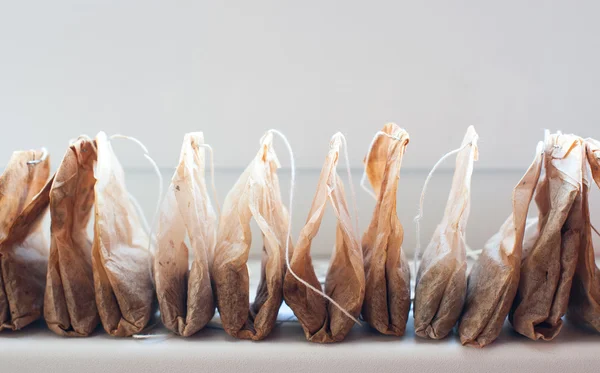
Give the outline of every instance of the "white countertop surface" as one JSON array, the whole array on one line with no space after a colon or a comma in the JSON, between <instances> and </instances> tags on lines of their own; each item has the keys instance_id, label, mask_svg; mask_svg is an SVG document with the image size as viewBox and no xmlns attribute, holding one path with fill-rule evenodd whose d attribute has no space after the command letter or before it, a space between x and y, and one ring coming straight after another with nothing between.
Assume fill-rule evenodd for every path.
<instances>
[{"instance_id":1,"label":"white countertop surface","mask_svg":"<svg viewBox=\"0 0 600 373\"><path fill-rule=\"evenodd\" d=\"M22 331L9 333L3 332L0 336L0 372L43 372L47 373L92 372L285 372L307 372L318 371L329 372L408 371L431 372L508 372L512 371L543 372L561 371L568 372L597 372L600 365L600 335L567 324L554 342L531 341L513 332L508 324L496 342L483 349L463 347L455 334L441 341L428 341L415 337L411 316L405 337L398 338L379 335L367 327L355 327L344 343L321 345L307 342L298 323L288 321L277 327L269 338L261 342L240 341L215 328L207 328L190 338L167 336L145 339L119 339L108 336L99 329L95 335L85 339L64 338L55 335L41 322ZM167 333L161 329L154 329L155 334Z\"/></svg>"},{"instance_id":2,"label":"white countertop surface","mask_svg":"<svg viewBox=\"0 0 600 373\"><path fill-rule=\"evenodd\" d=\"M595 372L600 371L600 334L578 328L567 321L560 335L552 342L532 341L514 332L508 322L499 338L492 344L482 349L462 346L456 333L440 341L425 340L415 336L411 313L404 337L381 336L366 325L355 326L345 341L337 344L321 345L307 342L300 326L293 318L291 310L284 303L279 314L280 324L266 340L256 342L234 339L221 330L217 317L203 330L189 338L175 336L160 325L147 331L154 337L142 339L109 337L100 327L90 338L73 338L59 337L47 329L43 320L18 332L3 331L0 335L0 372L35 372L54 373L89 372L179 372L287 372L386 372L490 372ZM251 288L255 289L260 270L258 261L251 261L249 265ZM323 260L314 262L317 275L322 280L329 264Z\"/></svg>"}]
</instances>

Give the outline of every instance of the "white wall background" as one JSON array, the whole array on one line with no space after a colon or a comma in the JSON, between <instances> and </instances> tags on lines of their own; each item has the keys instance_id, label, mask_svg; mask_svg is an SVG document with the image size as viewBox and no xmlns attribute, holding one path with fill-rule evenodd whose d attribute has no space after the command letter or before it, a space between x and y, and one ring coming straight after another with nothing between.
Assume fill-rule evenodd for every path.
<instances>
[{"instance_id":1,"label":"white wall background","mask_svg":"<svg viewBox=\"0 0 600 373\"><path fill-rule=\"evenodd\" d=\"M474 176L472 217L468 232L471 246L478 248L494 233L510 211L510 191L532 159L536 142L542 138L544 127L599 138L598 88L600 84L600 2L596 1L311 1L140 1L78 0L24 1L0 0L0 167L15 149L47 146L57 166L69 140L83 133L93 135L99 130L136 136L145 143L167 176L176 163L184 132L201 130L215 150L219 192L222 200L239 172L255 154L262 132L276 127L288 135L301 169L294 222L296 235L305 218L329 138L336 130L347 134L352 166L358 171L372 136L388 120L404 126L411 134L399 196L399 213L407 230L405 246L409 252L415 244L411 218L416 212L419 191L427 171L443 153L458 146L467 125L475 125L480 135L480 157ZM137 194L149 216L156 198L146 161L132 144L120 143L115 147L130 176L132 193ZM423 233L426 243L442 213L451 173L432 182ZM325 255L331 248L334 221L325 219L323 244L314 250ZM362 229L367 225L373 207L367 195L358 195ZM280 155L284 165L288 164L287 154Z\"/></svg>"},{"instance_id":2,"label":"white wall background","mask_svg":"<svg viewBox=\"0 0 600 373\"><path fill-rule=\"evenodd\" d=\"M428 168L444 152L459 142L465 128L473 123L481 134L481 168L524 168L544 127L600 137L597 88L600 84L600 2L596 1L333 1L141 1L82 0L22 1L0 0L0 165L5 163L13 149L46 146L56 155L62 155L67 141L81 133L93 134L100 130L136 135L145 142L161 166L173 167L184 131L203 130L216 151L217 166L231 168L243 167L254 153L260 136L269 127L279 128L290 137L300 167L319 167L328 138L339 129L348 135L353 166L358 167L373 133L389 120L406 127L413 138L404 164L409 168ZM146 166L143 157L123 155L125 166Z\"/></svg>"}]
</instances>

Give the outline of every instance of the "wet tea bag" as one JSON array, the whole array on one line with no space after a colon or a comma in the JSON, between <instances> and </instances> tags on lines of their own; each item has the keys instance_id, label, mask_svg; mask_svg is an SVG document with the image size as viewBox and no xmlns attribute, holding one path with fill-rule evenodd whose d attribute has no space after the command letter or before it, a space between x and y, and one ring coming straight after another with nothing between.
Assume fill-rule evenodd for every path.
<instances>
[{"instance_id":1,"label":"wet tea bag","mask_svg":"<svg viewBox=\"0 0 600 373\"><path fill-rule=\"evenodd\" d=\"M567 315L572 320L577 323L588 327L600 332L600 270L596 264L594 249L592 241L592 227L590 218L589 199L589 183L587 165L585 163L582 198L584 223L583 236L578 257L578 262L573 279ZM587 161L591 170L592 176L597 186L600 186L600 142L593 139L586 139L586 149Z\"/></svg>"},{"instance_id":2,"label":"wet tea bag","mask_svg":"<svg viewBox=\"0 0 600 373\"><path fill-rule=\"evenodd\" d=\"M46 275L48 256L48 245L41 228L41 221L46 211L49 201L49 185L48 180L50 164L45 151L32 151L15 151L0 178L0 331L6 329L19 330L42 316L42 308L44 296L44 283Z\"/></svg>"},{"instance_id":3,"label":"wet tea bag","mask_svg":"<svg viewBox=\"0 0 600 373\"><path fill-rule=\"evenodd\" d=\"M138 333L148 324L153 308L154 290L150 264L152 260L149 248L149 237L142 225L134 204L130 201L125 184L124 172L112 149L111 143L104 132L100 132L96 138L97 161L94 170L95 184L94 189L95 197L94 210L95 214L94 229L94 238L92 248L92 264L96 302L100 319L105 330L110 335L123 337Z\"/></svg>"},{"instance_id":4,"label":"wet tea bag","mask_svg":"<svg viewBox=\"0 0 600 373\"><path fill-rule=\"evenodd\" d=\"M282 288L285 271L284 262L285 258L284 253L286 242L289 238L288 225L288 213L281 199L279 183L276 171L280 166L272 144L274 131L268 131L261 140L261 147L256 156L245 170L225 199L219 222L212 272L215 294L223 328L231 336L242 339L260 340L266 337L274 328L282 299ZM249 277L247 263L252 239L250 227L250 222L253 217L262 233L263 247L260 281L254 302L249 305Z\"/></svg>"},{"instance_id":5,"label":"wet tea bag","mask_svg":"<svg viewBox=\"0 0 600 373\"><path fill-rule=\"evenodd\" d=\"M520 265L527 221L528 210L541 173L544 159L543 143L539 142L535 159L525 174L513 190L512 199L512 213L497 233L485 245L483 250L478 259L474 264L468 277L467 295L458 330L462 344L477 347L483 347L493 342L499 335L514 299L520 279ZM538 222L534 222L530 227L536 228Z\"/></svg>"},{"instance_id":6,"label":"wet tea bag","mask_svg":"<svg viewBox=\"0 0 600 373\"><path fill-rule=\"evenodd\" d=\"M465 232L470 209L470 195L471 179L474 161L478 160L477 135L472 125L468 129L456 158L456 165L450 193L442 221L437 227L429 244L425 250L417 274L414 304L414 319L415 333L422 338L441 339L448 335L456 323L462 311L465 298L467 285L466 240Z\"/></svg>"},{"instance_id":7,"label":"wet tea bag","mask_svg":"<svg viewBox=\"0 0 600 373\"><path fill-rule=\"evenodd\" d=\"M69 146L55 175L50 192L51 240L44 305L44 317L50 329L59 335L72 336L87 336L99 325L99 317L95 300L91 258L92 241L87 233L87 227L94 207L94 187L95 181L93 168L97 157L95 141L85 137L81 137Z\"/></svg>"},{"instance_id":8,"label":"wet tea bag","mask_svg":"<svg viewBox=\"0 0 600 373\"><path fill-rule=\"evenodd\" d=\"M363 258L358 239L356 229L353 225L346 200L343 184L336 170L343 138L339 132L331 139L330 148L322 169L315 194L306 223L301 231L290 261L290 269L286 275L284 283L284 299L296 316L304 331L307 340L320 343L337 342L344 339L354 324L361 310L365 289ZM336 240L334 251L326 277L324 293L336 303L334 304L313 289L321 289L320 283L315 273L310 254L312 240L317 234L328 202L330 202L337 219ZM307 287L298 277L314 288Z\"/></svg>"},{"instance_id":9,"label":"wet tea bag","mask_svg":"<svg viewBox=\"0 0 600 373\"><path fill-rule=\"evenodd\" d=\"M409 141L408 133L393 123L387 124L376 136L365 160L365 172L368 177L377 201L370 224L362 239L362 246L365 270L365 293L361 316L374 328L384 334L400 336L404 334L410 308L410 268L402 247L404 232L396 212L397 192L403 156Z\"/></svg>"},{"instance_id":10,"label":"wet tea bag","mask_svg":"<svg viewBox=\"0 0 600 373\"><path fill-rule=\"evenodd\" d=\"M204 327L213 318L215 307L209 270L216 241L216 216L208 196L205 180L205 163L204 138L201 132L185 134L178 165L161 207L158 220L157 241L154 269L157 295L163 323L168 329L182 336L190 336Z\"/></svg>"},{"instance_id":11,"label":"wet tea bag","mask_svg":"<svg viewBox=\"0 0 600 373\"><path fill-rule=\"evenodd\" d=\"M562 318L567 310L572 281L576 266L584 229L582 188L583 182L583 162L585 155L585 147L582 139L576 136L557 133L547 136L545 143L545 172L538 184L535 198L539 213L538 231L539 235L535 243L530 250L523 250L520 279L518 288L509 318L515 330L531 339L551 340L557 336L562 326Z\"/></svg>"}]
</instances>

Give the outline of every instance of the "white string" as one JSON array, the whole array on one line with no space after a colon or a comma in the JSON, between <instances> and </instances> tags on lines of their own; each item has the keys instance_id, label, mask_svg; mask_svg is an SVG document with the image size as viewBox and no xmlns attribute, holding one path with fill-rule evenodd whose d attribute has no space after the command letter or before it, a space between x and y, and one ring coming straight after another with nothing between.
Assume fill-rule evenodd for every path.
<instances>
[{"instance_id":1,"label":"white string","mask_svg":"<svg viewBox=\"0 0 600 373\"><path fill-rule=\"evenodd\" d=\"M213 149L210 145L206 144L202 144L200 145L208 149L210 154L210 162L211 166L210 170L211 176L211 185L213 193L213 197L216 205L219 216L221 215L221 209L219 203L216 186L215 185L214 159Z\"/></svg>"},{"instance_id":2,"label":"white string","mask_svg":"<svg viewBox=\"0 0 600 373\"><path fill-rule=\"evenodd\" d=\"M379 136L385 136L397 141L401 141L399 137L394 136L382 131L378 131L374 136L370 144L365 160L365 165L361 179L360 184L361 188L377 201L377 196L374 191L368 188L366 184L367 178L366 168L367 168L371 152L374 145L376 141ZM400 174L397 176L400 177Z\"/></svg>"},{"instance_id":3,"label":"white string","mask_svg":"<svg viewBox=\"0 0 600 373\"><path fill-rule=\"evenodd\" d=\"M433 167L429 173L425 181L421 194L419 204L419 210L418 214L414 219L416 226L416 246L414 254L415 275L418 270L418 262L420 254L421 249L420 234L420 221L423 216L423 207L426 190L429 182L433 174L438 167L449 157L461 151L472 144L472 142L468 142L459 148L451 151L442 156L438 161Z\"/></svg>"},{"instance_id":4,"label":"white string","mask_svg":"<svg viewBox=\"0 0 600 373\"><path fill-rule=\"evenodd\" d=\"M153 253L152 247L153 237L153 231L160 208L162 198L163 194L163 178L159 168L154 160L150 156L148 150L142 142L137 139L133 137L119 134L115 134L110 137L110 139L124 139L132 141L140 146L143 150L145 154L143 154L146 159L151 163L158 178L159 182L159 194L155 211L150 227L148 250L151 253Z\"/></svg>"},{"instance_id":5,"label":"white string","mask_svg":"<svg viewBox=\"0 0 600 373\"><path fill-rule=\"evenodd\" d=\"M41 148L42 152L42 156L37 160L32 160L25 162L28 164L36 165L42 162L47 158L48 154L48 152L46 148L44 147Z\"/></svg>"},{"instance_id":6,"label":"white string","mask_svg":"<svg viewBox=\"0 0 600 373\"><path fill-rule=\"evenodd\" d=\"M347 142L345 137L340 131L333 136L338 136L341 138L343 145L346 167L351 194L353 207L355 218L355 232L358 242L360 242L360 238L358 216L357 198L353 182L350 165L349 159Z\"/></svg>"},{"instance_id":7,"label":"white string","mask_svg":"<svg viewBox=\"0 0 600 373\"><path fill-rule=\"evenodd\" d=\"M291 177L289 208L288 207L289 214L287 231L285 249L285 260L287 269L295 279L313 291L325 298L356 323L360 325L362 324L339 304L334 300L322 291L313 286L298 276L291 268L289 256L289 243L291 239L292 219L292 214L293 200L295 181L295 163L293 151L286 137L280 131L273 129L267 131L279 136L282 139L288 150L290 155Z\"/></svg>"}]
</instances>

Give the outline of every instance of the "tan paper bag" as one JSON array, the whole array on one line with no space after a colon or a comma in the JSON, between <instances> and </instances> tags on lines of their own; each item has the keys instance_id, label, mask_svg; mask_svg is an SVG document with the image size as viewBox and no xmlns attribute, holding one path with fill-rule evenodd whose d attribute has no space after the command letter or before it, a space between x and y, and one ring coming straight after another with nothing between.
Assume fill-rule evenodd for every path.
<instances>
[{"instance_id":1,"label":"tan paper bag","mask_svg":"<svg viewBox=\"0 0 600 373\"><path fill-rule=\"evenodd\" d=\"M92 264L96 302L102 324L106 332L113 336L129 336L140 332L147 324L150 319L153 307L154 291L151 270L151 255L148 249L149 237L142 227L139 216L129 198L126 190L123 170L114 153L111 145L105 133L101 132L96 136L97 160L94 173L96 180L94 188L95 196L94 210L95 214L94 231L94 239L92 249Z\"/></svg>"},{"instance_id":2,"label":"tan paper bag","mask_svg":"<svg viewBox=\"0 0 600 373\"><path fill-rule=\"evenodd\" d=\"M316 191L306 223L301 231L291 259L290 268L301 278L317 289L322 288L315 274L310 253L312 240L318 232L328 200L332 206L337 219L336 242L325 283L325 293L355 318L359 316L365 292L365 280L362 254L346 201L342 180L336 172L341 144L341 134L337 134L331 139L329 152L322 169ZM288 271L284 284L284 295L286 302L293 311L304 330L307 340L320 343L337 342L344 339L352 327L354 323L344 312L317 293L303 284Z\"/></svg>"},{"instance_id":3,"label":"tan paper bag","mask_svg":"<svg viewBox=\"0 0 600 373\"><path fill-rule=\"evenodd\" d=\"M268 132L261 140L261 148L234 186L225 199L220 217L212 271L217 304L223 327L227 333L236 338L258 340L265 338L274 328L279 309L282 302L282 287L285 270L284 254L286 242L289 238L288 231L288 213L281 200L279 183L276 171L280 166L272 144L272 132ZM253 217L263 235L263 252L260 281L254 302L249 307L249 277L247 265L251 241L250 221Z\"/></svg>"},{"instance_id":4,"label":"tan paper bag","mask_svg":"<svg viewBox=\"0 0 600 373\"><path fill-rule=\"evenodd\" d=\"M391 123L385 125L381 131L389 136L381 135L377 137L370 150L365 166L365 170L376 196L377 201L370 225L362 238L365 272L365 293L361 316L374 328L384 334L400 336L404 334L410 308L410 268L402 248L404 232L396 212L397 192L402 160L409 138L408 133L396 125Z\"/></svg>"},{"instance_id":5,"label":"tan paper bag","mask_svg":"<svg viewBox=\"0 0 600 373\"><path fill-rule=\"evenodd\" d=\"M592 241L592 229L590 217L589 200L589 181L587 176L589 171L585 168L582 198L584 223L583 236L578 257L578 263L574 274L567 315L572 320L579 324L586 326L600 332L600 269L596 266L594 249ZM600 186L600 142L592 139L586 139L586 146L587 160L591 169L592 175L597 185Z\"/></svg>"},{"instance_id":6,"label":"tan paper bag","mask_svg":"<svg viewBox=\"0 0 600 373\"><path fill-rule=\"evenodd\" d=\"M205 152L203 148L204 138L201 132L185 134L178 165L162 205L158 220L157 241L154 269L157 295L163 324L172 331L183 336L193 335L207 324L214 314L215 307L209 271L209 266L216 240L216 216L208 196L205 180Z\"/></svg>"},{"instance_id":7,"label":"tan paper bag","mask_svg":"<svg viewBox=\"0 0 600 373\"><path fill-rule=\"evenodd\" d=\"M523 251L520 279L518 289L509 317L512 324L516 331L532 339L552 340L561 331L563 317L567 310L572 281L577 263L577 258L583 234L584 226L582 196L581 192L583 180L582 166L585 155L585 149L582 138L572 135L554 134L547 137L545 147L545 172L537 187L536 198L539 214L539 221L538 225L539 237L531 249Z\"/></svg>"},{"instance_id":8,"label":"tan paper bag","mask_svg":"<svg viewBox=\"0 0 600 373\"><path fill-rule=\"evenodd\" d=\"M41 151L20 151L13 154L0 178L0 331L6 329L17 330L22 328L41 317L48 257L48 246L40 225L49 203L50 183L46 183L49 175L49 158L44 156Z\"/></svg>"},{"instance_id":9,"label":"tan paper bag","mask_svg":"<svg viewBox=\"0 0 600 373\"><path fill-rule=\"evenodd\" d=\"M524 176L514 188L512 198L512 214L501 227L499 232L488 241L468 277L467 295L459 326L459 333L462 344L477 347L483 347L493 342L499 335L516 293L520 277L520 266L528 212L541 172L544 158L543 149L543 143L539 143L536 153L536 157Z\"/></svg>"},{"instance_id":10,"label":"tan paper bag","mask_svg":"<svg viewBox=\"0 0 600 373\"><path fill-rule=\"evenodd\" d=\"M93 140L81 137L69 147L55 175L50 192L51 240L44 304L44 317L50 329L59 335L72 336L87 336L100 324L95 299L91 259L92 242L86 231L94 204L94 186L95 182L93 167L96 160L96 146Z\"/></svg>"},{"instance_id":11,"label":"tan paper bag","mask_svg":"<svg viewBox=\"0 0 600 373\"><path fill-rule=\"evenodd\" d=\"M477 134L470 125L461 145L462 149L458 154L450 193L442 221L437 227L431 240L424 252L417 275L414 305L415 333L422 338L441 339L448 335L456 323L462 311L466 295L467 285L466 239L465 232L470 209L470 192L473 163L478 159Z\"/></svg>"}]
</instances>

